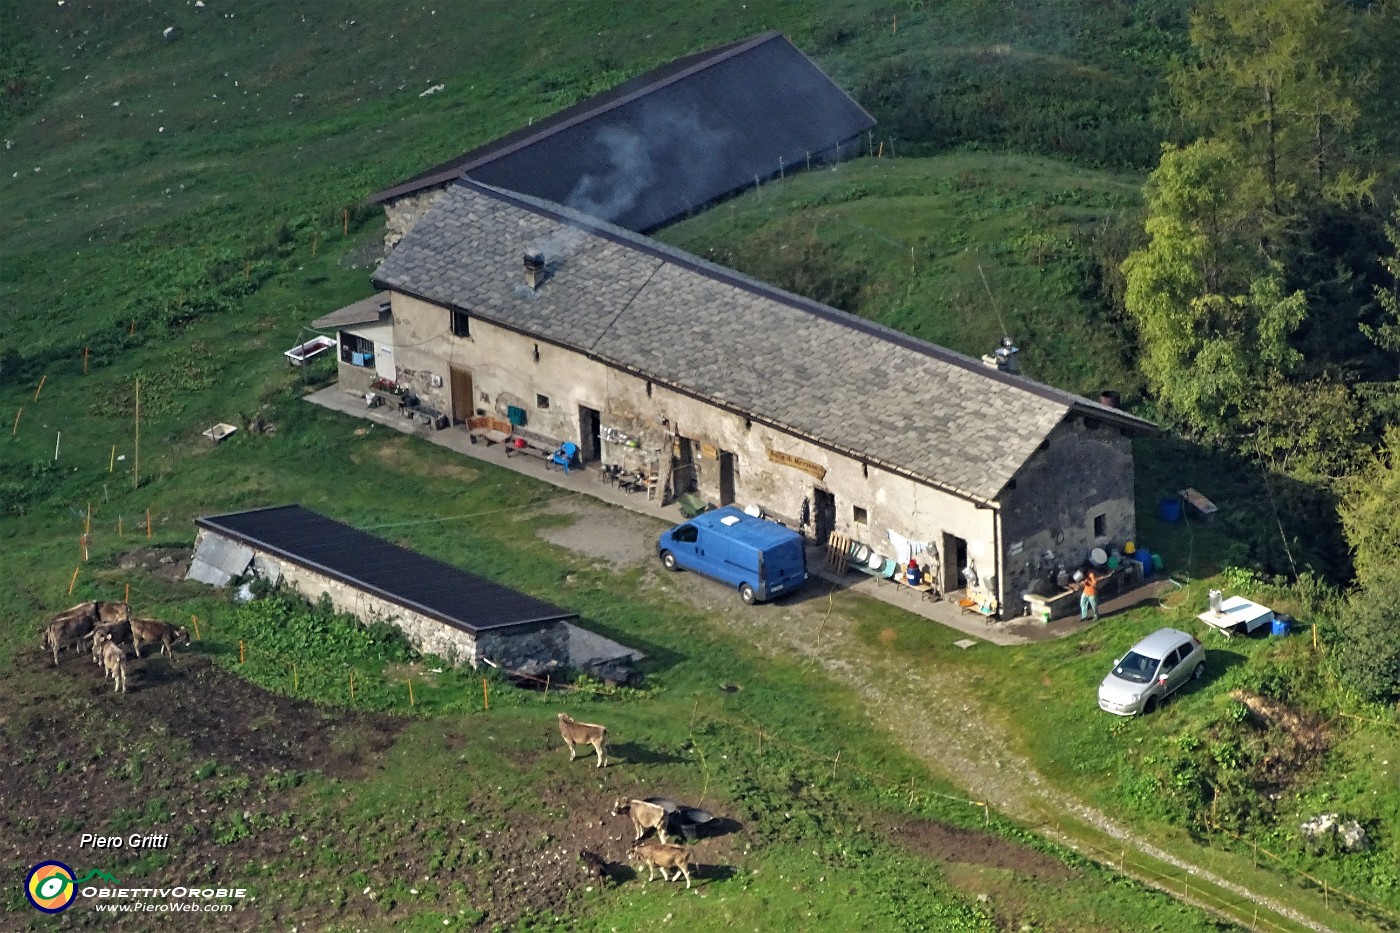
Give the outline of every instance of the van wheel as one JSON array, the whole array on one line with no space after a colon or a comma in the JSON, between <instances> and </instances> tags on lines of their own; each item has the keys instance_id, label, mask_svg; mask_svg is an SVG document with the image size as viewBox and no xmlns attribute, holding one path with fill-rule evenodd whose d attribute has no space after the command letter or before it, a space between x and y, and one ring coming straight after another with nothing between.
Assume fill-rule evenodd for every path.
<instances>
[{"instance_id":1,"label":"van wheel","mask_svg":"<svg viewBox=\"0 0 1400 933\"><path fill-rule=\"evenodd\" d=\"M1156 711L1158 707L1158 698L1154 696L1147 699L1143 707L1143 715L1149 715Z\"/></svg>"},{"instance_id":2,"label":"van wheel","mask_svg":"<svg viewBox=\"0 0 1400 933\"><path fill-rule=\"evenodd\" d=\"M752 605L755 601L755 593L751 586L746 583L739 586L739 594L743 602L747 605Z\"/></svg>"},{"instance_id":3,"label":"van wheel","mask_svg":"<svg viewBox=\"0 0 1400 933\"><path fill-rule=\"evenodd\" d=\"M1203 677L1205 669L1205 665L1202 661L1195 668L1192 675L1193 680L1199 680Z\"/></svg>"},{"instance_id":4,"label":"van wheel","mask_svg":"<svg viewBox=\"0 0 1400 933\"><path fill-rule=\"evenodd\" d=\"M679 570L674 554L669 551L663 551L661 555L661 561L664 567L669 571L675 572Z\"/></svg>"}]
</instances>

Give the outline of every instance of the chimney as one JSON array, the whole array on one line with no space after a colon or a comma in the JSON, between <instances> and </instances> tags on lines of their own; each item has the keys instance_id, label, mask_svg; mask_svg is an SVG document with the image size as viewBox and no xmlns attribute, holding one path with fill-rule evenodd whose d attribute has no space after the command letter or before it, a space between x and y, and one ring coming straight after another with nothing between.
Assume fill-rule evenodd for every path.
<instances>
[{"instance_id":1,"label":"chimney","mask_svg":"<svg viewBox=\"0 0 1400 933\"><path fill-rule=\"evenodd\" d=\"M983 364L1001 371L1016 374L1021 373L1017 356L1019 350L1009 336L1003 338L998 347L991 354L985 354L982 358Z\"/></svg>"},{"instance_id":2,"label":"chimney","mask_svg":"<svg viewBox=\"0 0 1400 933\"><path fill-rule=\"evenodd\" d=\"M545 259L542 253L532 249L525 252L523 257L524 279L526 286L533 290L538 289L545 277Z\"/></svg>"},{"instance_id":3,"label":"chimney","mask_svg":"<svg viewBox=\"0 0 1400 933\"><path fill-rule=\"evenodd\" d=\"M1101 405L1112 408L1121 408L1121 397L1119 392L1112 390L1103 390L1100 394L1098 401Z\"/></svg>"}]
</instances>

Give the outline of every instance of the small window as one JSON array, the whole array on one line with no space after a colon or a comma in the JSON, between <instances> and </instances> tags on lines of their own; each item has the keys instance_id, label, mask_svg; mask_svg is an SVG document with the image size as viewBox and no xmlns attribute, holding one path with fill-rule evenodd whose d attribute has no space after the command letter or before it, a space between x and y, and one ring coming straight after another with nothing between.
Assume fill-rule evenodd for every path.
<instances>
[{"instance_id":1,"label":"small window","mask_svg":"<svg viewBox=\"0 0 1400 933\"><path fill-rule=\"evenodd\" d=\"M1097 538L1107 536L1106 525L1106 513L1095 516L1093 523L1094 535Z\"/></svg>"},{"instance_id":2,"label":"small window","mask_svg":"<svg viewBox=\"0 0 1400 933\"><path fill-rule=\"evenodd\" d=\"M454 336L465 338L470 337L470 320L469 315L464 312L453 310L451 313L451 331Z\"/></svg>"},{"instance_id":3,"label":"small window","mask_svg":"<svg viewBox=\"0 0 1400 933\"><path fill-rule=\"evenodd\" d=\"M550 406L550 400L548 396L540 394L537 394L536 401L537 408L542 409L548 409Z\"/></svg>"},{"instance_id":4,"label":"small window","mask_svg":"<svg viewBox=\"0 0 1400 933\"><path fill-rule=\"evenodd\" d=\"M340 352L342 362L352 365L361 366L373 366L374 343L370 339L346 332L340 332Z\"/></svg>"},{"instance_id":5,"label":"small window","mask_svg":"<svg viewBox=\"0 0 1400 933\"><path fill-rule=\"evenodd\" d=\"M696 527L692 525L684 525L673 532L672 536L675 541L691 543L696 542L698 538L698 531Z\"/></svg>"},{"instance_id":6,"label":"small window","mask_svg":"<svg viewBox=\"0 0 1400 933\"><path fill-rule=\"evenodd\" d=\"M1084 417L1084 426L1086 430L1094 431L1099 429L1101 426L1099 419L1091 417Z\"/></svg>"},{"instance_id":7,"label":"small window","mask_svg":"<svg viewBox=\"0 0 1400 933\"><path fill-rule=\"evenodd\" d=\"M868 510L859 506L853 506L853 521L857 524L865 525L868 524Z\"/></svg>"},{"instance_id":8,"label":"small window","mask_svg":"<svg viewBox=\"0 0 1400 933\"><path fill-rule=\"evenodd\" d=\"M862 470L863 478L869 478L868 464L862 463Z\"/></svg>"}]
</instances>

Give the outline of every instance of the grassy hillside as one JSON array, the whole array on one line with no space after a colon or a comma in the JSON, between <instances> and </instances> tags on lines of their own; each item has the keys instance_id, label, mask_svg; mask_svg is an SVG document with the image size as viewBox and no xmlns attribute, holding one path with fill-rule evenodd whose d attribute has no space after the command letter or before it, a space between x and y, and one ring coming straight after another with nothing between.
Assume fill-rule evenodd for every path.
<instances>
[{"instance_id":1,"label":"grassy hillside","mask_svg":"<svg viewBox=\"0 0 1400 933\"><path fill-rule=\"evenodd\" d=\"M922 820L968 822L967 812L937 804L945 783L869 727L852 692L713 626L708 616L641 588L637 573L602 570L538 542L532 522L500 522L498 510L529 511L542 492L531 482L353 426L300 400L328 369L288 370L281 356L312 318L366 293L380 215L362 206L364 194L685 52L780 27L874 111L892 159L868 160L764 189L667 234L686 245L977 355L1006 330L1023 344L1030 373L1081 392L1136 387L1118 326L1098 315L1097 228L1136 208L1135 174L1156 151L1144 114L1161 60L1179 43L1180 3L1143 9L1084 3L678 3L530 8L496 2L460 4L248 2L233 6L0 2L0 297L0 446L0 529L10 572L0 594L4 745L19 751L4 798L17 800L5 838L58 838L92 814L44 809L102 778L136 797L157 783L156 801L115 808L104 827L154 826L217 805L175 863L135 865L136 877L157 878L168 864L208 872L213 864L256 880L265 906L246 921L380 929L468 928L482 920L483 903L508 904L521 925L641 926L672 910L670 890L592 892L562 905L524 883L493 887L496 866L533 870L559 841L543 821L522 841L485 845L524 804L544 800L553 819L575 792L604 810L623 779L592 780L539 753L554 707L526 698L477 717L473 679L429 721L344 717L339 695L273 699L217 668L235 668L236 631L219 627L230 607L202 589L120 569L119 557L137 547L189 545L196 514L293 500L363 526L421 522L392 532L415 547L578 609L600 629L644 646L655 658L653 694L599 705L662 759L642 761L630 777L709 793L753 826L753 852L720 849L724 865L741 867L674 911L690 925L875 926L1101 928L1213 929L1204 915L1031 839L1059 867L1026 872L993 860L951 867L888 828ZM72 661L56 676L38 661L32 629L47 610L86 597L112 597L128 582L141 609L214 621L198 657L124 708ZM1105 650L1081 659L1074 641L973 664L920 641L885 645L879 628L872 643L937 670L978 669L979 702L1004 703L1008 722L1023 721L1003 682L1045 668L1066 691L1020 726L1032 758L1056 780L1116 804L1120 787L1095 768L1123 733L1073 718ZM769 750L755 763L747 733L687 725L703 695L730 721L772 723L821 760ZM1327 874L1371 898L1393 897L1388 847L1364 867L1340 862ZM306 743L255 761L221 731L211 700L249 733ZM197 433L209 423L260 413L277 429L209 448ZM1326 767L1334 773L1372 744L1358 728ZM1125 816L1190 847L1157 811ZM929 791L916 800L856 775L870 772ZM4 855L9 878L42 854L36 845ZM994 822L990 847L1027 838L1022 828ZM4 906L36 929L40 922L8 887ZM1069 755L1038 740L1060 728L1075 738ZM826 763L836 747L854 764L839 780ZM133 433L138 377L142 415L139 477ZM1220 699L1182 706L1206 722ZM878 828L857 842L846 828L868 818ZM398 862L434 876L416 890ZM715 686L738 680L756 685L730 697ZM713 770L696 772L696 736ZM91 511L90 561L79 548ZM1364 812L1383 821L1389 801Z\"/></svg>"}]
</instances>

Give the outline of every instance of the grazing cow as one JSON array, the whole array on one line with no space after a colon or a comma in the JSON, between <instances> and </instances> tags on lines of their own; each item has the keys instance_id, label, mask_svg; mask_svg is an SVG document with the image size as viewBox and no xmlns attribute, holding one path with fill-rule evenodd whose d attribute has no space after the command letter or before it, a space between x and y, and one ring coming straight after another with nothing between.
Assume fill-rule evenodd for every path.
<instances>
[{"instance_id":1,"label":"grazing cow","mask_svg":"<svg viewBox=\"0 0 1400 933\"><path fill-rule=\"evenodd\" d=\"M565 713L559 712L558 717L560 732L571 754L571 761L576 759L576 745L592 745L596 752L598 769L606 766L606 750L607 730L603 725L578 722Z\"/></svg>"},{"instance_id":2,"label":"grazing cow","mask_svg":"<svg viewBox=\"0 0 1400 933\"><path fill-rule=\"evenodd\" d=\"M109 640L103 643L102 654L102 663L105 674L104 678L111 677L114 681L114 691L126 692L126 658L125 651L118 645Z\"/></svg>"},{"instance_id":3,"label":"grazing cow","mask_svg":"<svg viewBox=\"0 0 1400 933\"><path fill-rule=\"evenodd\" d=\"M611 876L609 864L604 858L595 852L585 849L579 851L578 857L588 875L596 878L601 882L607 882Z\"/></svg>"},{"instance_id":4,"label":"grazing cow","mask_svg":"<svg viewBox=\"0 0 1400 933\"><path fill-rule=\"evenodd\" d=\"M655 829L662 843L667 843L666 826L668 815L665 809L659 805L636 799L619 798L614 806L613 815L621 815L625 813L630 815L635 831L634 842L642 838L647 829Z\"/></svg>"},{"instance_id":5,"label":"grazing cow","mask_svg":"<svg viewBox=\"0 0 1400 933\"><path fill-rule=\"evenodd\" d=\"M85 639L93 630L97 616L90 603L75 607L53 618L44 629L41 640L41 648L52 650L55 668L59 663L59 654L61 650L71 647L80 647Z\"/></svg>"},{"instance_id":6,"label":"grazing cow","mask_svg":"<svg viewBox=\"0 0 1400 933\"><path fill-rule=\"evenodd\" d=\"M100 624L96 627L90 636L92 640L92 657L94 664L102 664L102 645L109 642L124 646L131 643L132 635L129 621Z\"/></svg>"},{"instance_id":7,"label":"grazing cow","mask_svg":"<svg viewBox=\"0 0 1400 933\"><path fill-rule=\"evenodd\" d=\"M172 644L177 641L183 641L187 647L189 643L189 635L187 629L157 620L132 618L129 622L136 656L140 658L141 645L160 643L162 652L173 661Z\"/></svg>"},{"instance_id":8,"label":"grazing cow","mask_svg":"<svg viewBox=\"0 0 1400 933\"><path fill-rule=\"evenodd\" d=\"M130 606L126 602L116 601L98 601L91 604L97 616L96 624L107 624L123 622L129 622L131 618Z\"/></svg>"},{"instance_id":9,"label":"grazing cow","mask_svg":"<svg viewBox=\"0 0 1400 933\"><path fill-rule=\"evenodd\" d=\"M664 881L679 880L684 874L687 889L691 888L691 880L689 865L693 864L690 857L690 850L685 846L648 841L634 843L628 853L629 860L639 859L648 866L648 883L653 877L653 869L660 872ZM668 871L672 868L677 870L674 878L668 877Z\"/></svg>"}]
</instances>

